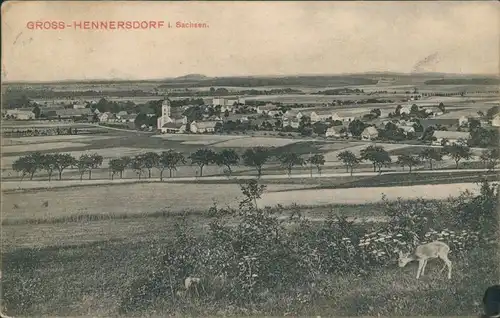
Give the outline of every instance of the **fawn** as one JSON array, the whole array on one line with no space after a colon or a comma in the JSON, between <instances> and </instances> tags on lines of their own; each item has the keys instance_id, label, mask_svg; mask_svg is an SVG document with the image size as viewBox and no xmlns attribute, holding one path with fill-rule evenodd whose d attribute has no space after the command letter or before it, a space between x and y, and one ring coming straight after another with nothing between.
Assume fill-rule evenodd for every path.
<instances>
[{"instance_id":1,"label":"fawn","mask_svg":"<svg viewBox=\"0 0 500 318\"><path fill-rule=\"evenodd\" d=\"M430 243L419 245L412 254L399 252L399 267L403 267L410 262L415 260L419 262L416 278L419 279L419 277L424 275L425 268L429 259L439 258L444 261L445 264L441 270L441 273L447 265L448 269L448 273L447 278L451 279L452 266L451 262L448 258L448 254L450 250L449 246L445 243L439 241L435 241Z\"/></svg>"}]
</instances>

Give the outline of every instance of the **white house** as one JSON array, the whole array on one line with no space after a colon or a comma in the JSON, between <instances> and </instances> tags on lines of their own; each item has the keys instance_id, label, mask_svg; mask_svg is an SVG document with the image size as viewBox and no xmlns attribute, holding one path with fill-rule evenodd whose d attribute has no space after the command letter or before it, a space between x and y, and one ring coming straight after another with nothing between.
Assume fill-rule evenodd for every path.
<instances>
[{"instance_id":1,"label":"white house","mask_svg":"<svg viewBox=\"0 0 500 318\"><path fill-rule=\"evenodd\" d=\"M125 111L121 111L117 113L116 116L118 119L122 119L122 117L127 115L129 114Z\"/></svg>"},{"instance_id":2,"label":"white house","mask_svg":"<svg viewBox=\"0 0 500 318\"><path fill-rule=\"evenodd\" d=\"M236 98L213 98L212 101L212 106L232 106L236 103L237 104L245 104L245 99L243 99L238 97Z\"/></svg>"},{"instance_id":3,"label":"white house","mask_svg":"<svg viewBox=\"0 0 500 318\"><path fill-rule=\"evenodd\" d=\"M267 114L269 116L274 117L279 116L281 115L281 111L279 110L270 110L272 111L268 111Z\"/></svg>"},{"instance_id":4,"label":"white house","mask_svg":"<svg viewBox=\"0 0 500 318\"><path fill-rule=\"evenodd\" d=\"M500 114L498 114L494 116L491 122L491 125L495 127L500 127Z\"/></svg>"},{"instance_id":5,"label":"white house","mask_svg":"<svg viewBox=\"0 0 500 318\"><path fill-rule=\"evenodd\" d=\"M469 118L465 116L461 116L458 120L459 127L460 126L466 126L469 121Z\"/></svg>"},{"instance_id":6,"label":"white house","mask_svg":"<svg viewBox=\"0 0 500 318\"><path fill-rule=\"evenodd\" d=\"M372 140L377 138L379 134L378 135L378 131L375 127L371 126L366 128L365 128L362 133L361 136L363 140Z\"/></svg>"},{"instance_id":7,"label":"white house","mask_svg":"<svg viewBox=\"0 0 500 318\"><path fill-rule=\"evenodd\" d=\"M285 112L282 117L283 120L289 120L293 118L300 119L300 118L305 115L301 112L297 110L289 110Z\"/></svg>"},{"instance_id":8,"label":"white house","mask_svg":"<svg viewBox=\"0 0 500 318\"><path fill-rule=\"evenodd\" d=\"M399 126L398 128L402 129L405 135L407 135L409 133L415 133L415 130L413 126L405 125L403 126Z\"/></svg>"},{"instance_id":9,"label":"white house","mask_svg":"<svg viewBox=\"0 0 500 318\"><path fill-rule=\"evenodd\" d=\"M443 140L448 140L448 143L451 144L458 142L460 139L464 140L468 140L471 136L469 132L447 131L434 131L433 136L437 139L432 143L436 145L441 145Z\"/></svg>"},{"instance_id":10,"label":"white house","mask_svg":"<svg viewBox=\"0 0 500 318\"><path fill-rule=\"evenodd\" d=\"M133 113L134 114L129 114L120 116L119 120L124 123L129 122L134 122L137 116L137 114Z\"/></svg>"},{"instance_id":11,"label":"white house","mask_svg":"<svg viewBox=\"0 0 500 318\"><path fill-rule=\"evenodd\" d=\"M82 109L86 108L86 104L82 102L78 102L80 103L73 104L73 109Z\"/></svg>"},{"instance_id":12,"label":"white house","mask_svg":"<svg viewBox=\"0 0 500 318\"><path fill-rule=\"evenodd\" d=\"M7 110L5 115L11 118L19 120L28 120L35 119L35 114L31 111L26 111L14 109L13 110L11 109L12 110Z\"/></svg>"},{"instance_id":13,"label":"white house","mask_svg":"<svg viewBox=\"0 0 500 318\"><path fill-rule=\"evenodd\" d=\"M327 120L332 118L333 116L333 112L330 110L321 110L316 111L312 111L310 114L311 122L313 123L323 121L327 121Z\"/></svg>"},{"instance_id":14,"label":"white house","mask_svg":"<svg viewBox=\"0 0 500 318\"><path fill-rule=\"evenodd\" d=\"M409 105L405 105L407 106L402 106L400 110L400 114L410 114L411 111L411 107L413 106Z\"/></svg>"},{"instance_id":15,"label":"white house","mask_svg":"<svg viewBox=\"0 0 500 318\"><path fill-rule=\"evenodd\" d=\"M285 118L282 123L283 127L285 127L289 126L296 129L299 128L300 124L300 119L294 118L294 117L292 118Z\"/></svg>"},{"instance_id":16,"label":"white house","mask_svg":"<svg viewBox=\"0 0 500 318\"><path fill-rule=\"evenodd\" d=\"M190 131L194 133L205 133L214 132L216 127L217 123L220 123L220 121L192 121L190 125Z\"/></svg>"},{"instance_id":17,"label":"white house","mask_svg":"<svg viewBox=\"0 0 500 318\"><path fill-rule=\"evenodd\" d=\"M173 117L171 114L171 110L170 101L168 100L164 100L162 104L162 114L157 120L157 128L163 132L166 129L162 129L166 123L171 123L182 124L186 125L187 123L187 117L185 116L177 117Z\"/></svg>"},{"instance_id":18,"label":"white house","mask_svg":"<svg viewBox=\"0 0 500 318\"><path fill-rule=\"evenodd\" d=\"M333 121L350 122L354 120L354 117L346 114L338 113L333 113L332 115L332 119Z\"/></svg>"},{"instance_id":19,"label":"white house","mask_svg":"<svg viewBox=\"0 0 500 318\"><path fill-rule=\"evenodd\" d=\"M114 114L113 114L110 112L106 112L102 113L99 113L98 116L98 120L101 122L108 122L115 118Z\"/></svg>"},{"instance_id":20,"label":"white house","mask_svg":"<svg viewBox=\"0 0 500 318\"><path fill-rule=\"evenodd\" d=\"M325 135L327 137L337 137L335 138L347 137L347 130L342 126L332 126L327 129Z\"/></svg>"},{"instance_id":21,"label":"white house","mask_svg":"<svg viewBox=\"0 0 500 318\"><path fill-rule=\"evenodd\" d=\"M161 128L161 132L164 133L184 133L186 130L186 124L182 123L178 123L168 122L169 123L165 123Z\"/></svg>"},{"instance_id":22,"label":"white house","mask_svg":"<svg viewBox=\"0 0 500 318\"><path fill-rule=\"evenodd\" d=\"M256 110L258 114L267 114L271 111L275 111L279 108L275 105L270 103L265 104L267 105L257 106Z\"/></svg>"}]
</instances>

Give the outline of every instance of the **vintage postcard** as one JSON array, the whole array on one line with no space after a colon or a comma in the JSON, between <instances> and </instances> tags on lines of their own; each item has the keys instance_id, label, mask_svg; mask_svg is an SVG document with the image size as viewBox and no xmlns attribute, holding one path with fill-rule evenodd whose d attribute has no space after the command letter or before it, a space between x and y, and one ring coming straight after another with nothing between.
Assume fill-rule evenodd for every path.
<instances>
[{"instance_id":1,"label":"vintage postcard","mask_svg":"<svg viewBox=\"0 0 500 318\"><path fill-rule=\"evenodd\" d=\"M290 2L9 1L2 4L1 183L1 312L7 316L111 317L168 316L475 316L498 317L500 281L498 190L500 106L500 4L495 1Z\"/></svg>"}]
</instances>

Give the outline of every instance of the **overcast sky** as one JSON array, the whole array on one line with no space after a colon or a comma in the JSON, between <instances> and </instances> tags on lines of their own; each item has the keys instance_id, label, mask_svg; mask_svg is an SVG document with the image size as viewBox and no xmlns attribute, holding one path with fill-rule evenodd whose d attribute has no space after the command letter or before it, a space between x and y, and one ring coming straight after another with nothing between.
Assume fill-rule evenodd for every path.
<instances>
[{"instance_id":1,"label":"overcast sky","mask_svg":"<svg viewBox=\"0 0 500 318\"><path fill-rule=\"evenodd\" d=\"M44 2L6 3L2 7L2 79L13 81L110 78L133 79L146 79L178 76L195 73L211 76L321 74L354 73L376 71L410 72L414 70L454 73L499 74L499 53L500 7L498 2L378 2L212 2L208 3L190 2L105 2ZM26 27L27 21L56 20L71 23L76 20L162 20L174 24L178 21L206 22L210 27L205 29L107 30L31 30Z\"/></svg>"}]
</instances>

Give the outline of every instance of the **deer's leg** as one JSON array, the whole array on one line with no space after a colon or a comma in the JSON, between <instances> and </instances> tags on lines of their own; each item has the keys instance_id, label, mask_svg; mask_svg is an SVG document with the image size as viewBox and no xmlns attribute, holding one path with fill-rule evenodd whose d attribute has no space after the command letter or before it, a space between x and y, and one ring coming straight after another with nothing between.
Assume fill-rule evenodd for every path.
<instances>
[{"instance_id":1,"label":"deer's leg","mask_svg":"<svg viewBox=\"0 0 500 318\"><path fill-rule=\"evenodd\" d=\"M421 274L422 268L423 268L424 262L423 260L419 260L419 263L416 277L418 280Z\"/></svg>"},{"instance_id":2,"label":"deer's leg","mask_svg":"<svg viewBox=\"0 0 500 318\"><path fill-rule=\"evenodd\" d=\"M424 274L427 263L428 260L424 260L423 263L423 264L421 272L421 276L424 276Z\"/></svg>"},{"instance_id":3,"label":"deer's leg","mask_svg":"<svg viewBox=\"0 0 500 318\"><path fill-rule=\"evenodd\" d=\"M448 267L448 273L447 278L450 279L451 279L452 264L450 260L448 259L447 255L442 256L441 258L444 262L446 267ZM443 268L444 270L444 267Z\"/></svg>"}]
</instances>

